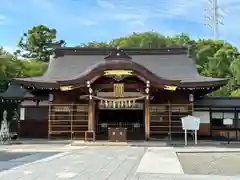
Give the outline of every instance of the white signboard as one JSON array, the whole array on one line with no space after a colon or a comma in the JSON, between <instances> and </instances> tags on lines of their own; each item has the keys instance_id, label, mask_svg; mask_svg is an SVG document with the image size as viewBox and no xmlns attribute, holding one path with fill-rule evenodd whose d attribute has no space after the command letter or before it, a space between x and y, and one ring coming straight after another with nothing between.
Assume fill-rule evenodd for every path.
<instances>
[{"instance_id":1,"label":"white signboard","mask_svg":"<svg viewBox=\"0 0 240 180\"><path fill-rule=\"evenodd\" d=\"M182 129L184 130L185 134L185 145L187 145L187 130L193 130L194 132L195 145L196 143L197 145L197 130L199 130L200 122L200 118L192 116L187 115L189 116L183 117L181 118L182 122Z\"/></svg>"},{"instance_id":2,"label":"white signboard","mask_svg":"<svg viewBox=\"0 0 240 180\"><path fill-rule=\"evenodd\" d=\"M228 119L223 119L223 124L226 125L232 125L233 123L233 119L227 118Z\"/></svg>"},{"instance_id":3,"label":"white signboard","mask_svg":"<svg viewBox=\"0 0 240 180\"><path fill-rule=\"evenodd\" d=\"M185 116L187 117L183 117L181 118L182 122L182 129L185 130L199 130L200 120L200 118L192 116Z\"/></svg>"}]
</instances>

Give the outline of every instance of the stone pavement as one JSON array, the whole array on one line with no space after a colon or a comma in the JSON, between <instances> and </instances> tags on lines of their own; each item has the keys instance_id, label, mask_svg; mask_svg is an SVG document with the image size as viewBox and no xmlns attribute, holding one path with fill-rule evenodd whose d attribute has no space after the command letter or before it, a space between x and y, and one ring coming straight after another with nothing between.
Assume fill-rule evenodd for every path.
<instances>
[{"instance_id":1,"label":"stone pavement","mask_svg":"<svg viewBox=\"0 0 240 180\"><path fill-rule=\"evenodd\" d=\"M0 152L0 167L13 163L13 165L6 168L0 169L0 180L88 180L154 180L158 179L165 180L201 180L205 179L218 180L240 180L240 166L238 169L239 159L235 157L240 157L240 149L208 148L199 148L195 147L189 148L157 147L129 147L125 146L107 147L78 147L49 145L47 146L29 146L9 147ZM218 160L219 164L217 166L221 172L215 171L216 167L211 173L211 166L209 165L204 169L207 163L214 164L214 160ZM228 172L221 171L227 166ZM46 152L48 148L53 152ZM209 153L198 153L204 151ZM14 165L15 162L22 162ZM231 166L236 167L231 170ZM210 151L218 151L213 153Z\"/></svg>"},{"instance_id":2,"label":"stone pavement","mask_svg":"<svg viewBox=\"0 0 240 180\"><path fill-rule=\"evenodd\" d=\"M173 148L168 149L152 148L148 148L140 163L138 167L137 172L146 173L152 173L171 174L184 174L182 167L175 152L171 150L173 150Z\"/></svg>"}]
</instances>

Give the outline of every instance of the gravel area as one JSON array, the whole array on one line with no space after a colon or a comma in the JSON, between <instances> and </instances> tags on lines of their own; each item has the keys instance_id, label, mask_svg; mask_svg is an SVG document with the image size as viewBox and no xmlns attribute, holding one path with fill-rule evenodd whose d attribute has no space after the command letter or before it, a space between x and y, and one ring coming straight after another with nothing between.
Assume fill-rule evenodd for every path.
<instances>
[{"instance_id":1,"label":"gravel area","mask_svg":"<svg viewBox=\"0 0 240 180\"><path fill-rule=\"evenodd\" d=\"M239 167L240 161L240 151L239 153L231 152L221 152L219 153L178 153L178 157L184 171L184 173L189 174L193 174L212 175L210 174L217 175L226 175L231 176L240 175L240 165Z\"/></svg>"}]
</instances>

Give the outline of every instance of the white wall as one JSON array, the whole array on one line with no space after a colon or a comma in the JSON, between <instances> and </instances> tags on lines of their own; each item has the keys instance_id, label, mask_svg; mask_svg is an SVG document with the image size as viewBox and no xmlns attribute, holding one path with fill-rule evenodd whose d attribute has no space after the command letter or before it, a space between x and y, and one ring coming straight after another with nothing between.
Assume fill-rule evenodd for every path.
<instances>
[{"instance_id":1,"label":"white wall","mask_svg":"<svg viewBox=\"0 0 240 180\"><path fill-rule=\"evenodd\" d=\"M36 102L35 102L31 100L26 100L22 102L21 105L22 106L36 106ZM39 102L39 106L48 106L49 105L49 101L45 100L47 101L41 101Z\"/></svg>"},{"instance_id":2,"label":"white wall","mask_svg":"<svg viewBox=\"0 0 240 180\"><path fill-rule=\"evenodd\" d=\"M40 101L39 104L39 106L48 106L49 105L49 101Z\"/></svg>"},{"instance_id":3,"label":"white wall","mask_svg":"<svg viewBox=\"0 0 240 180\"><path fill-rule=\"evenodd\" d=\"M208 111L194 111L193 114L193 116L201 118L200 119L200 123L203 124L209 124L210 122L210 112Z\"/></svg>"},{"instance_id":4,"label":"white wall","mask_svg":"<svg viewBox=\"0 0 240 180\"><path fill-rule=\"evenodd\" d=\"M21 104L21 106L35 106L36 104L37 103L31 100L24 100Z\"/></svg>"},{"instance_id":5,"label":"white wall","mask_svg":"<svg viewBox=\"0 0 240 180\"><path fill-rule=\"evenodd\" d=\"M25 108L20 108L20 120L25 120Z\"/></svg>"}]
</instances>

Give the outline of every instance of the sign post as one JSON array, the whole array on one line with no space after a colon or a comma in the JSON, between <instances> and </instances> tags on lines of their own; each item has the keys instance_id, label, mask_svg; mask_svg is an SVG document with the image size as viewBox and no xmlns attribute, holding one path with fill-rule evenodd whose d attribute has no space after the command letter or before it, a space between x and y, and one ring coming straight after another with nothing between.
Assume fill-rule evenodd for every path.
<instances>
[{"instance_id":1,"label":"sign post","mask_svg":"<svg viewBox=\"0 0 240 180\"><path fill-rule=\"evenodd\" d=\"M229 127L232 125L233 125L233 119L227 118L225 119L223 119L223 124ZM230 133L228 129L228 145L230 142Z\"/></svg>"},{"instance_id":2,"label":"sign post","mask_svg":"<svg viewBox=\"0 0 240 180\"><path fill-rule=\"evenodd\" d=\"M183 117L181 118L182 122L182 129L184 130L185 134L185 145L187 145L187 131L190 130L194 131L194 134L195 144L197 144L197 130L199 130L200 122L200 118L188 115L189 116Z\"/></svg>"},{"instance_id":3,"label":"sign post","mask_svg":"<svg viewBox=\"0 0 240 180\"><path fill-rule=\"evenodd\" d=\"M184 132L185 130L184 134L185 132L184 136L185 138L185 146L187 146L187 130L185 128Z\"/></svg>"},{"instance_id":4,"label":"sign post","mask_svg":"<svg viewBox=\"0 0 240 180\"><path fill-rule=\"evenodd\" d=\"M195 144L197 144L197 130L194 130L195 134Z\"/></svg>"}]
</instances>

